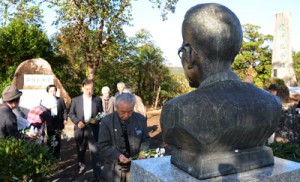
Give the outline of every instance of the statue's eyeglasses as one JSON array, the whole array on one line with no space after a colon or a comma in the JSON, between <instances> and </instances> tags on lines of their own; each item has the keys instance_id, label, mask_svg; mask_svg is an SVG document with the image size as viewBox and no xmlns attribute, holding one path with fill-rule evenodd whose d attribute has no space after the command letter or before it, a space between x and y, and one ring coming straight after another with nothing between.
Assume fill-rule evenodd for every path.
<instances>
[{"instance_id":1,"label":"statue's eyeglasses","mask_svg":"<svg viewBox=\"0 0 300 182\"><path fill-rule=\"evenodd\" d=\"M191 48L193 52L194 51L197 55L197 51L188 43L187 43L183 45L178 49L178 55L180 59L182 59L183 51L186 50L184 51L189 52L189 48Z\"/></svg>"}]
</instances>

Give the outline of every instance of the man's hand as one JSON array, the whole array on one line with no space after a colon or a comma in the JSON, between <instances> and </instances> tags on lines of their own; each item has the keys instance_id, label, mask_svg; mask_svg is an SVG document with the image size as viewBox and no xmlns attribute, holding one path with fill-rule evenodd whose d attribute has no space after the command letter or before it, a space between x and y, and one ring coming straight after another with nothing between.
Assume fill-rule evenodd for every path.
<instances>
[{"instance_id":1,"label":"man's hand","mask_svg":"<svg viewBox=\"0 0 300 182\"><path fill-rule=\"evenodd\" d=\"M90 122L92 124L97 124L97 121L95 119L91 119Z\"/></svg>"},{"instance_id":2,"label":"man's hand","mask_svg":"<svg viewBox=\"0 0 300 182\"><path fill-rule=\"evenodd\" d=\"M78 128L80 128L81 129L85 127L85 124L81 121L79 121L78 126L77 124Z\"/></svg>"},{"instance_id":3,"label":"man's hand","mask_svg":"<svg viewBox=\"0 0 300 182\"><path fill-rule=\"evenodd\" d=\"M143 155L139 154L138 157L138 159L144 159L147 158Z\"/></svg>"},{"instance_id":4,"label":"man's hand","mask_svg":"<svg viewBox=\"0 0 300 182\"><path fill-rule=\"evenodd\" d=\"M119 161L124 164L126 164L130 162L131 162L131 158L129 158L125 157L122 153L119 157Z\"/></svg>"}]
</instances>

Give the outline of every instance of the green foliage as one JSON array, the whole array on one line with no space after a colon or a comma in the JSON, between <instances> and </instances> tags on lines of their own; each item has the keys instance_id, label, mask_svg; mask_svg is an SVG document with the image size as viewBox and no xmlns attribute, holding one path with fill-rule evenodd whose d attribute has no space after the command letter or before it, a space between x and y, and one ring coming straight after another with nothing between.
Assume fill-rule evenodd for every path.
<instances>
[{"instance_id":1,"label":"green foliage","mask_svg":"<svg viewBox=\"0 0 300 182\"><path fill-rule=\"evenodd\" d=\"M60 29L59 41L60 45L60 51L67 55L72 62L81 68L85 67L86 78L94 79L99 67L104 63L105 57L113 52L114 43L124 39L126 36L123 30L123 25L130 25L130 21L132 20L132 13L131 0L123 1L118 0L114 1L91 1L79 0L75 2L68 0L52 1L54 0L45 0L49 2L51 8L55 8L58 18L55 22L56 25L59 25ZM162 11L162 16L166 18L166 12L170 11L174 13L177 0L155 1L149 0L153 3Z\"/></svg>"},{"instance_id":2,"label":"green foliage","mask_svg":"<svg viewBox=\"0 0 300 182\"><path fill-rule=\"evenodd\" d=\"M270 44L272 40L272 35L264 35L259 32L260 27L255 25L247 24L243 26L244 35L243 43L241 49L239 53L236 57L232 65L232 69L237 73L242 80L250 77L253 81L255 85L259 87L263 87L265 81L271 78L271 59L272 53L270 48Z\"/></svg>"},{"instance_id":3,"label":"green foliage","mask_svg":"<svg viewBox=\"0 0 300 182\"><path fill-rule=\"evenodd\" d=\"M271 147L273 151L274 156L282 158L293 161L298 162L300 162L300 148L299 144L285 143L275 143L277 142L270 144L269 147Z\"/></svg>"},{"instance_id":4,"label":"green foliage","mask_svg":"<svg viewBox=\"0 0 300 182\"><path fill-rule=\"evenodd\" d=\"M294 52L293 50L293 57L292 55L293 59L294 66L297 82L299 87L300 85L300 52Z\"/></svg>"},{"instance_id":5,"label":"green foliage","mask_svg":"<svg viewBox=\"0 0 300 182\"><path fill-rule=\"evenodd\" d=\"M55 23L60 26L60 33L58 36L59 49L61 54L66 54L69 60L73 63L75 67L79 67L81 71L85 71L85 76L91 79L94 79L98 67L103 64L103 55L110 54L111 46L115 39L123 39L125 34L122 28L123 25L128 25L131 19L131 5L130 1L86 1L82 0L70 3L70 0L63 0L59 1L50 1L52 6L54 6L59 18Z\"/></svg>"},{"instance_id":6,"label":"green foliage","mask_svg":"<svg viewBox=\"0 0 300 182\"><path fill-rule=\"evenodd\" d=\"M167 20L168 11L169 12L170 12L174 13L175 11L176 5L178 1L179 0L150 0L148 1L155 4L157 9L160 9L161 12L161 16L163 20Z\"/></svg>"},{"instance_id":7,"label":"green foliage","mask_svg":"<svg viewBox=\"0 0 300 182\"><path fill-rule=\"evenodd\" d=\"M287 86L284 81L284 80L277 78L272 78L270 79L265 81L264 85L263 86L264 89L267 90L268 90L268 87L272 84L276 84L278 89L277 96L280 97L281 101L284 103L288 103L289 101L289 90Z\"/></svg>"},{"instance_id":8,"label":"green foliage","mask_svg":"<svg viewBox=\"0 0 300 182\"><path fill-rule=\"evenodd\" d=\"M130 85L133 89L135 94L139 95L143 100L144 104L150 106L154 105L157 93L160 87L159 106L165 101L179 94L180 92L180 86L170 73L169 68L164 63L164 59L162 55L162 51L154 45L151 35L147 30L141 30L126 44L117 44L114 45L115 50L107 50L113 54L103 55L104 62L99 70L98 70L95 81L96 87L96 92L100 93L101 87L106 86L110 86L112 96L116 91L116 84L122 80L126 85Z\"/></svg>"},{"instance_id":9,"label":"green foliage","mask_svg":"<svg viewBox=\"0 0 300 182\"><path fill-rule=\"evenodd\" d=\"M170 74L175 75L183 75L184 73L184 71L182 67L170 67L169 66Z\"/></svg>"},{"instance_id":10,"label":"green foliage","mask_svg":"<svg viewBox=\"0 0 300 182\"><path fill-rule=\"evenodd\" d=\"M16 19L20 19L30 25L34 25L38 27L40 27L43 22L42 20L43 16L42 14L43 12L40 7L41 3L37 3L41 0L1 0L0 3L0 14L3 15L0 19L0 23L2 26L6 26L11 20Z\"/></svg>"},{"instance_id":11,"label":"green foliage","mask_svg":"<svg viewBox=\"0 0 300 182\"><path fill-rule=\"evenodd\" d=\"M0 181L31 181L29 180L37 181L45 181L46 177L54 173L57 169L56 162L57 162L53 155L50 153L48 147L43 145L38 145L31 141L26 141L21 139L11 138L5 139L0 139L0 159L1 157L0 164L1 168L0 169Z\"/></svg>"},{"instance_id":12,"label":"green foliage","mask_svg":"<svg viewBox=\"0 0 300 182\"><path fill-rule=\"evenodd\" d=\"M9 25L0 29L0 60L5 63L10 65L16 61L19 63L25 60L38 57L49 58L52 54L52 48L50 42L47 37L45 33L37 27L33 25L26 24L23 20L19 19L13 19L9 24Z\"/></svg>"},{"instance_id":13,"label":"green foliage","mask_svg":"<svg viewBox=\"0 0 300 182\"><path fill-rule=\"evenodd\" d=\"M20 63L28 59L40 57L47 59L51 59L53 54L51 45L45 33L40 30L37 26L33 25L29 25L21 19L12 19L8 25L0 28L0 68L1 72L0 76L1 84L1 90L11 83L15 70Z\"/></svg>"}]
</instances>

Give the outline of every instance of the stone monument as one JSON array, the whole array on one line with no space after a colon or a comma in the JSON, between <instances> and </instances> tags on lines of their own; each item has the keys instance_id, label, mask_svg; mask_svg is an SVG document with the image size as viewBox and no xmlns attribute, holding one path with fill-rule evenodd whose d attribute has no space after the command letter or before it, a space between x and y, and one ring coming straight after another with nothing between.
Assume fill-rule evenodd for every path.
<instances>
[{"instance_id":1,"label":"stone monument","mask_svg":"<svg viewBox=\"0 0 300 182\"><path fill-rule=\"evenodd\" d=\"M182 32L183 42L178 51L186 77L190 85L198 89L170 100L163 107L161 117L162 134L165 142L173 146L171 162L180 169L199 179L203 179L245 171L275 164L272 149L264 145L278 124L281 112L281 103L278 98L259 88L250 83L242 82L235 73L231 71L231 65L239 51L243 41L242 29L238 17L229 9L221 4L212 3L195 5L186 12L182 26Z\"/></svg>"},{"instance_id":2,"label":"stone monument","mask_svg":"<svg viewBox=\"0 0 300 182\"><path fill-rule=\"evenodd\" d=\"M294 67L293 64L292 54L291 39L291 13L279 13L275 15L274 37L273 43L272 62L272 77L283 79L286 85L291 86L296 86L297 84Z\"/></svg>"},{"instance_id":3,"label":"stone monument","mask_svg":"<svg viewBox=\"0 0 300 182\"><path fill-rule=\"evenodd\" d=\"M59 95L58 96L62 97L66 101L66 105L70 105L71 99L61 83L59 79L56 78L49 63L45 60L40 58L33 59L27 60L21 63L16 69L12 83L14 85L19 89L23 91L23 95L20 99L20 107L23 107L27 109L30 109L35 106L40 104L40 101L44 94L46 94L46 88L49 84L53 84L57 86Z\"/></svg>"}]
</instances>

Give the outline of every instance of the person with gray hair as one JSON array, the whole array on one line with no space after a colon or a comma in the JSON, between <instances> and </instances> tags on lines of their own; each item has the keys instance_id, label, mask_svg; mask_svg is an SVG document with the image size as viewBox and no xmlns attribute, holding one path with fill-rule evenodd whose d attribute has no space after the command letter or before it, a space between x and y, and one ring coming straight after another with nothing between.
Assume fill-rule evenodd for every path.
<instances>
[{"instance_id":1,"label":"person with gray hair","mask_svg":"<svg viewBox=\"0 0 300 182\"><path fill-rule=\"evenodd\" d=\"M102 92L102 96L100 96L100 97L102 101L103 113L104 111L105 115L112 113L115 109L115 103L114 105L115 99L113 96L110 96L110 88L107 86L103 86L101 92Z\"/></svg>"},{"instance_id":2,"label":"person with gray hair","mask_svg":"<svg viewBox=\"0 0 300 182\"><path fill-rule=\"evenodd\" d=\"M99 134L98 143L100 147L100 152L104 155L104 160L103 175L106 181L129 181L129 177L130 173L129 170L132 157L136 156L141 160L145 156L139 155L140 151L149 149L150 143L150 139L147 127L146 118L142 115L138 113L134 112L134 107L136 100L134 95L129 93L124 93L116 96L116 111L104 117L101 122Z\"/></svg>"},{"instance_id":3,"label":"person with gray hair","mask_svg":"<svg viewBox=\"0 0 300 182\"><path fill-rule=\"evenodd\" d=\"M124 90L126 86L124 82L119 82L118 84L117 82L117 87L118 91L115 95L115 97L116 97L124 92Z\"/></svg>"},{"instance_id":4,"label":"person with gray hair","mask_svg":"<svg viewBox=\"0 0 300 182\"><path fill-rule=\"evenodd\" d=\"M133 93L133 91L132 87L127 85L124 90L124 93L130 93L134 95L136 99L136 102L134 107L134 111L139 113L146 117L146 109L140 96L137 95Z\"/></svg>"}]
</instances>

